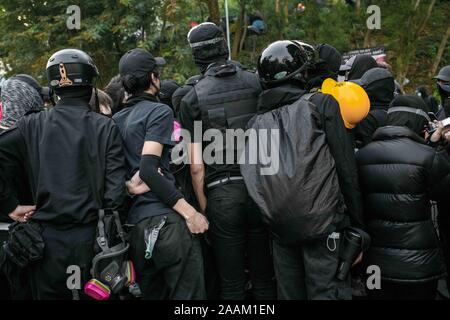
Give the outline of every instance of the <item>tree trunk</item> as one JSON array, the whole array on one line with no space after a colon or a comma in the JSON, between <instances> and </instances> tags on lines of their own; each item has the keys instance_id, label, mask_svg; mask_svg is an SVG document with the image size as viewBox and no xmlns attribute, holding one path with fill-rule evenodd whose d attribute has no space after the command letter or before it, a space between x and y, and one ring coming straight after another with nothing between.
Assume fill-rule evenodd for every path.
<instances>
[{"instance_id":1,"label":"tree trunk","mask_svg":"<svg viewBox=\"0 0 450 320\"><path fill-rule=\"evenodd\" d=\"M356 0L356 12L358 16L360 15L361 7L361 0Z\"/></svg>"},{"instance_id":2,"label":"tree trunk","mask_svg":"<svg viewBox=\"0 0 450 320\"><path fill-rule=\"evenodd\" d=\"M243 49L247 34L247 26L244 26L243 31L243 35L242 35L239 47L239 51L240 53Z\"/></svg>"},{"instance_id":3,"label":"tree trunk","mask_svg":"<svg viewBox=\"0 0 450 320\"><path fill-rule=\"evenodd\" d=\"M365 33L363 47L366 48L370 47L370 41L371 29L367 28L366 32Z\"/></svg>"},{"instance_id":4,"label":"tree trunk","mask_svg":"<svg viewBox=\"0 0 450 320\"><path fill-rule=\"evenodd\" d=\"M429 75L430 77L434 76L437 71L438 68L442 58L444 52L447 45L448 40L450 37L450 24L447 28L446 32L443 37L441 42L435 59Z\"/></svg>"},{"instance_id":5,"label":"tree trunk","mask_svg":"<svg viewBox=\"0 0 450 320\"><path fill-rule=\"evenodd\" d=\"M239 48L243 32L243 28L246 27L245 24L245 0L240 0L240 12L236 27L236 31L234 35L233 43L232 48L232 56L231 54L232 59L237 59L239 52Z\"/></svg>"},{"instance_id":6,"label":"tree trunk","mask_svg":"<svg viewBox=\"0 0 450 320\"><path fill-rule=\"evenodd\" d=\"M424 29L425 28L428 21L430 17L434 6L436 2L436 0L432 0L428 8L427 13L419 28L417 30L416 35L419 35Z\"/></svg>"},{"instance_id":7,"label":"tree trunk","mask_svg":"<svg viewBox=\"0 0 450 320\"><path fill-rule=\"evenodd\" d=\"M220 18L220 13L218 0L207 0L207 2L209 13L210 21L214 23L219 26L220 26L221 19Z\"/></svg>"},{"instance_id":8,"label":"tree trunk","mask_svg":"<svg viewBox=\"0 0 450 320\"><path fill-rule=\"evenodd\" d=\"M287 24L289 23L289 15L288 4L288 0L285 0L284 3L284 23Z\"/></svg>"}]
</instances>

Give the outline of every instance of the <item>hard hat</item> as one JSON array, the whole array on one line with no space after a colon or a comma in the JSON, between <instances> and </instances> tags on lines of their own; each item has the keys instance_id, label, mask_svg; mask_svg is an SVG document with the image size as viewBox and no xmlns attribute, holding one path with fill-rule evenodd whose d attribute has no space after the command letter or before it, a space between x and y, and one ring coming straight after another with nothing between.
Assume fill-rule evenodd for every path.
<instances>
[{"instance_id":1,"label":"hard hat","mask_svg":"<svg viewBox=\"0 0 450 320\"><path fill-rule=\"evenodd\" d=\"M349 82L337 82L334 80L329 78L324 81L322 87L322 92L333 96L338 101L340 108L342 118L347 129L352 129L368 115L370 108L370 101L368 96L362 87L355 83Z\"/></svg>"}]
</instances>

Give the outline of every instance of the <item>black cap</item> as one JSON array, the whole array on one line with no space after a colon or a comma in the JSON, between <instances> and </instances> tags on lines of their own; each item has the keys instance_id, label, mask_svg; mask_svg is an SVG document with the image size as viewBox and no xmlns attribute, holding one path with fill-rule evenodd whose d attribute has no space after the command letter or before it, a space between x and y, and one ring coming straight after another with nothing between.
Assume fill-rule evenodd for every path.
<instances>
[{"instance_id":1,"label":"black cap","mask_svg":"<svg viewBox=\"0 0 450 320\"><path fill-rule=\"evenodd\" d=\"M450 65L443 67L439 72L439 74L437 76L433 77L433 79L443 81L450 81Z\"/></svg>"},{"instance_id":2,"label":"black cap","mask_svg":"<svg viewBox=\"0 0 450 320\"><path fill-rule=\"evenodd\" d=\"M131 50L124 54L120 60L119 65L119 71L121 75L130 74L143 74L151 72L158 66L161 66L165 64L164 58L159 57L155 57L145 49L137 48Z\"/></svg>"}]
</instances>

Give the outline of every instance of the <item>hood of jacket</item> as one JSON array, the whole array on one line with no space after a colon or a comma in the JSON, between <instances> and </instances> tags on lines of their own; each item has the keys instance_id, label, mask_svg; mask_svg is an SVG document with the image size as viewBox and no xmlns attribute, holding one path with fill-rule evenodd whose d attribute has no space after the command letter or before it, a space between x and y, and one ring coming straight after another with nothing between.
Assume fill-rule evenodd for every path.
<instances>
[{"instance_id":1,"label":"hood of jacket","mask_svg":"<svg viewBox=\"0 0 450 320\"><path fill-rule=\"evenodd\" d=\"M283 106L288 105L296 101L302 97L306 92L306 91L292 84L285 84L280 86L272 88L266 90L261 93L258 99L257 107L258 113L264 113Z\"/></svg>"},{"instance_id":2,"label":"hood of jacket","mask_svg":"<svg viewBox=\"0 0 450 320\"><path fill-rule=\"evenodd\" d=\"M420 97L412 95L399 95L393 100L389 107L387 121L387 126L399 126L408 128L416 134L421 136L423 134L424 128L430 120L426 112L427 108L425 102Z\"/></svg>"},{"instance_id":3,"label":"hood of jacket","mask_svg":"<svg viewBox=\"0 0 450 320\"><path fill-rule=\"evenodd\" d=\"M363 74L360 80L355 80L353 81L363 87L369 97L371 105L371 109L383 109L387 110L390 104L394 98L395 84L394 78L391 72L386 69L380 68L372 68Z\"/></svg>"}]
</instances>

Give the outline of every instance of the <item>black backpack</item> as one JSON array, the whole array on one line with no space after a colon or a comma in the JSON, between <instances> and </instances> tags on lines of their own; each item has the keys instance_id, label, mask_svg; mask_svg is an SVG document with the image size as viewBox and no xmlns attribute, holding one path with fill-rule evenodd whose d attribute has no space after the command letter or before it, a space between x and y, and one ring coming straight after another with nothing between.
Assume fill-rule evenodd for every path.
<instances>
[{"instance_id":1,"label":"black backpack","mask_svg":"<svg viewBox=\"0 0 450 320\"><path fill-rule=\"evenodd\" d=\"M251 142L247 141L245 152L247 156L259 152L258 160L256 164L249 163L248 159L241 166L241 172L246 184L249 194L261 210L265 222L278 242L289 244L296 244L322 236L333 231L335 216L343 211L342 202L334 160L326 142L326 137L323 127L323 120L316 107L310 100L314 94L308 94L292 104L285 106L254 116L248 124L248 128L257 130L266 129L271 133L275 128L279 133L279 142L268 137L265 142L258 138L258 150L255 150L255 143L251 146ZM269 153L272 147L279 150L279 165L277 171L264 175L261 170L268 167L263 164L275 156Z\"/></svg>"}]
</instances>

